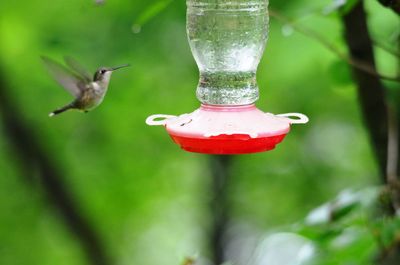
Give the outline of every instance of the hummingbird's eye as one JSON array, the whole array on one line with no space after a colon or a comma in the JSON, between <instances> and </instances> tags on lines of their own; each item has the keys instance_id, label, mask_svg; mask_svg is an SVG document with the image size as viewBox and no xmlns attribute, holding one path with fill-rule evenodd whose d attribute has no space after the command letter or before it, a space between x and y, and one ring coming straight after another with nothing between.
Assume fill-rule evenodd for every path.
<instances>
[{"instance_id":1,"label":"hummingbird's eye","mask_svg":"<svg viewBox=\"0 0 400 265\"><path fill-rule=\"evenodd\" d=\"M107 71L105 70L104 70L99 71L103 74Z\"/></svg>"}]
</instances>

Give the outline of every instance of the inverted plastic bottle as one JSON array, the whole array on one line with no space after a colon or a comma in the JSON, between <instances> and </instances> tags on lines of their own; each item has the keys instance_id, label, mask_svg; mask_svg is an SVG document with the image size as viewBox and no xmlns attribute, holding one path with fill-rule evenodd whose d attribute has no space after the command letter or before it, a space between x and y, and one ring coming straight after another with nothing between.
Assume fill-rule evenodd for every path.
<instances>
[{"instance_id":1,"label":"inverted plastic bottle","mask_svg":"<svg viewBox=\"0 0 400 265\"><path fill-rule=\"evenodd\" d=\"M295 113L276 115L265 113L257 109L254 104L259 96L259 90L257 85L256 76L257 67L263 54L268 36L268 0L187 0L187 33L190 47L199 69L200 77L196 92L196 96L201 103L201 107L192 113L178 116L158 114L150 116L145 122L149 125L164 125L174 141L187 151L214 154L238 154L259 152L273 149L277 143L281 142L290 129L290 124L297 123L305 123L309 120L305 115Z\"/></svg>"}]
</instances>

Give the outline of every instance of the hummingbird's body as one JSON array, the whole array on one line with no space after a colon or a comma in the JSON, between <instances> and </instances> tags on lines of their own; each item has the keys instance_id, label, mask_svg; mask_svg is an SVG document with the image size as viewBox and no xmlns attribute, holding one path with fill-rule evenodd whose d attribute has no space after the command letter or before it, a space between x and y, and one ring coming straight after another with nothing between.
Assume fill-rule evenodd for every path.
<instances>
[{"instance_id":1,"label":"hummingbird's body","mask_svg":"<svg viewBox=\"0 0 400 265\"><path fill-rule=\"evenodd\" d=\"M108 84L102 86L95 82L91 82L88 89L84 90L80 99L76 101L76 104L81 107L85 108L87 110L91 110L101 104L108 89Z\"/></svg>"},{"instance_id":2,"label":"hummingbird's body","mask_svg":"<svg viewBox=\"0 0 400 265\"><path fill-rule=\"evenodd\" d=\"M73 101L65 106L50 113L50 117L61 113L70 109L76 109L85 112L87 112L95 108L102 103L103 100L107 90L107 88L104 89L99 86L94 82L92 82L83 90L81 95Z\"/></svg>"},{"instance_id":3,"label":"hummingbird's body","mask_svg":"<svg viewBox=\"0 0 400 265\"><path fill-rule=\"evenodd\" d=\"M61 108L58 109L50 113L49 116L53 116L71 109L76 109L85 112L87 112L95 108L101 104L108 89L109 84L112 72L128 65L111 68L103 67L99 68L92 79L86 71L74 60L66 56L65 61L74 71L68 69L54 61L46 57L42 57L47 67L56 80L69 92L75 97L74 101Z\"/></svg>"}]
</instances>

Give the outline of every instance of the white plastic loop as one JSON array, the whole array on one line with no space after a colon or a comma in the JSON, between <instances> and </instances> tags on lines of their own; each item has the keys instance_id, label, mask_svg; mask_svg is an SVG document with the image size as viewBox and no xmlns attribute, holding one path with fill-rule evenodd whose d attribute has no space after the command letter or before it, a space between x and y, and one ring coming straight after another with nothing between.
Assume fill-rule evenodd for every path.
<instances>
[{"instance_id":1,"label":"white plastic loop","mask_svg":"<svg viewBox=\"0 0 400 265\"><path fill-rule=\"evenodd\" d=\"M154 126L165 126L167 122L167 120L171 118L175 118L177 116L171 115L160 114L156 114L148 117L145 122L146 122L147 125Z\"/></svg>"},{"instance_id":2,"label":"white plastic loop","mask_svg":"<svg viewBox=\"0 0 400 265\"><path fill-rule=\"evenodd\" d=\"M284 114L278 114L275 116L282 117L283 117L289 120L291 124L304 124L308 122L309 120L309 119L306 115L299 113L286 113ZM297 117L297 119L293 119L289 117Z\"/></svg>"}]
</instances>

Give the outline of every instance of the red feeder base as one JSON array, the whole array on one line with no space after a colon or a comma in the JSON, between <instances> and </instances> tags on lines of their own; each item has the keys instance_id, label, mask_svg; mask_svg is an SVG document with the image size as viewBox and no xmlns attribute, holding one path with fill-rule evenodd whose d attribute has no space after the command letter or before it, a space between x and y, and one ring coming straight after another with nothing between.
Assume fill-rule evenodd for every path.
<instances>
[{"instance_id":1,"label":"red feeder base","mask_svg":"<svg viewBox=\"0 0 400 265\"><path fill-rule=\"evenodd\" d=\"M277 144L281 142L289 131L291 124L307 123L308 119L305 115L297 113L279 114L265 113L256 108L254 104L241 106L219 106L201 105L200 108L189 114L183 114L178 116L159 114L153 115L147 118L146 123L149 125L160 125L164 126L174 142L178 144L185 151L209 154L241 154L261 152L274 149ZM289 118L296 117L297 119Z\"/></svg>"},{"instance_id":2,"label":"red feeder base","mask_svg":"<svg viewBox=\"0 0 400 265\"><path fill-rule=\"evenodd\" d=\"M192 138L179 136L170 134L170 135L174 142L178 144L184 150L191 152L210 154L224 154L228 155L254 153L268 151L274 149L276 145L282 141L287 134L284 134L266 137L252 138L248 135L243 134L223 135L213 136L209 138Z\"/></svg>"}]
</instances>

